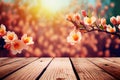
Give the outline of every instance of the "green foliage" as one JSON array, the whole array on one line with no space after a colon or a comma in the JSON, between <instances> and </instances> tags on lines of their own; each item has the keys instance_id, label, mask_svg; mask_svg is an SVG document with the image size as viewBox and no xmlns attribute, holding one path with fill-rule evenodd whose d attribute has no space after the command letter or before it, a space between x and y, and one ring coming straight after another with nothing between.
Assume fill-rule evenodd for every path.
<instances>
[{"instance_id":1,"label":"green foliage","mask_svg":"<svg viewBox=\"0 0 120 80\"><path fill-rule=\"evenodd\" d=\"M101 25L99 28L102 30L104 30L104 27Z\"/></svg>"},{"instance_id":2,"label":"green foliage","mask_svg":"<svg viewBox=\"0 0 120 80\"><path fill-rule=\"evenodd\" d=\"M111 2L114 2L115 6L113 9L112 14L115 16L120 15L120 0L111 0Z\"/></svg>"},{"instance_id":3,"label":"green foliage","mask_svg":"<svg viewBox=\"0 0 120 80\"><path fill-rule=\"evenodd\" d=\"M105 5L110 5L111 1L112 2L115 4L114 8L112 8L109 6L109 9L106 14L107 23L110 24L111 24L110 21L110 17L120 15L120 0L101 0L103 9L105 6Z\"/></svg>"}]
</instances>

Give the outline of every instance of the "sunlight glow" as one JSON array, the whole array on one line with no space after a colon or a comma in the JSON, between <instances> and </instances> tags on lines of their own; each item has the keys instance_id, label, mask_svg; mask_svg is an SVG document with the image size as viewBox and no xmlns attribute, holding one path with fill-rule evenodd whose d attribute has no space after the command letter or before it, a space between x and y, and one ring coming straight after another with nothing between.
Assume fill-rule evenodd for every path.
<instances>
[{"instance_id":1,"label":"sunlight glow","mask_svg":"<svg viewBox=\"0 0 120 80\"><path fill-rule=\"evenodd\" d=\"M47 10L51 12L57 12L61 10L65 7L69 5L70 0L41 0L41 6Z\"/></svg>"}]
</instances>

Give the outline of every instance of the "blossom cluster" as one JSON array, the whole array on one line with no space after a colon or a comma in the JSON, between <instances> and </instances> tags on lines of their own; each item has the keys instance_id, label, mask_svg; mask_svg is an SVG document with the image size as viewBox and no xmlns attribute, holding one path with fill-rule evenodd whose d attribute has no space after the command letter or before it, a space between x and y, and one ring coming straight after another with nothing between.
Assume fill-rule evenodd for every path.
<instances>
[{"instance_id":1,"label":"blossom cluster","mask_svg":"<svg viewBox=\"0 0 120 80\"><path fill-rule=\"evenodd\" d=\"M80 34L90 32L94 31L105 32L109 34L115 35L119 37L120 37L120 17L119 15L115 17L113 15L110 19L110 23L111 21L112 25L106 23L106 19L103 17L104 18L99 18L91 14L89 14L84 10L81 11L82 16L81 17L79 13L72 14L74 13L72 13L67 15L66 18L67 20L71 22L74 26L74 28L72 32L71 32L67 38L67 41L72 44L79 43L82 38L82 35Z\"/></svg>"},{"instance_id":2,"label":"blossom cluster","mask_svg":"<svg viewBox=\"0 0 120 80\"><path fill-rule=\"evenodd\" d=\"M0 48L5 48L11 51L12 54L14 55L18 53L22 53L21 52L23 49L27 49L29 45L34 44L32 37L27 36L27 34L25 34L20 38L22 39L18 39L18 37L15 32L10 31L6 31L6 29L5 25L1 24L0 27L0 40L2 40L1 44L0 45L1 45Z\"/></svg>"},{"instance_id":3,"label":"blossom cluster","mask_svg":"<svg viewBox=\"0 0 120 80\"><path fill-rule=\"evenodd\" d=\"M30 6L25 3L26 2L28 3L28 1L27 1L21 2L24 0L11 0L14 2L8 1L10 2L6 2L6 0L2 0L1 2L0 0L0 24L4 24L5 25L7 30L14 31L20 39L20 36L21 38L22 34L26 34L32 37L34 41L34 45L30 46L27 50L23 50L21 54L12 55L7 53L10 53L9 50L3 49L0 48L0 57L9 57L13 56L20 57L69 57L95 57L100 56L98 57L118 56L120 52L120 39L116 38L115 37L111 39L106 33L100 33L99 35L97 31L87 34L85 33L81 40L79 45L71 46L70 44L66 43L66 35L67 37L69 32L70 34L71 28L72 28L71 23L66 21L63 15L67 14L70 12L74 13L84 9L89 12L94 13L95 16L99 16L103 17L105 16L109 17L111 15L111 8L113 8L109 5L104 6L105 4L100 3L101 5L102 6L98 8L97 6L98 2L94 3L97 5L89 5L89 3L86 3L86 0L71 0L71 2L69 6L61 12L56 15L53 15L56 17L54 18L48 19L48 16L45 16L45 12L40 8L37 10L40 10L40 13L36 12L33 13L33 11L37 11L35 10L35 6ZM108 7L108 10L106 10L106 6ZM2 39L1 38L0 43L1 45L1 43ZM67 26L71 26L71 27L67 27ZM81 2L82 4L82 5L80 4ZM3 42L2 42L3 44L5 43ZM95 0L97 1L99 0ZM72 8L72 12L71 10ZM39 18L38 16L39 14Z\"/></svg>"}]
</instances>

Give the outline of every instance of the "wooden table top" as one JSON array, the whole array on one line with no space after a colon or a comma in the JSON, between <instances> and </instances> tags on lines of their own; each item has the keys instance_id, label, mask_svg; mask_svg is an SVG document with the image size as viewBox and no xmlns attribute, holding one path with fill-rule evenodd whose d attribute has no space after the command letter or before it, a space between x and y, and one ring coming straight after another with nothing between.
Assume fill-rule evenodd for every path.
<instances>
[{"instance_id":1,"label":"wooden table top","mask_svg":"<svg viewBox=\"0 0 120 80\"><path fill-rule=\"evenodd\" d=\"M0 58L0 80L120 80L120 58L113 58L115 57L109 58L36 58L32 57L34 58Z\"/></svg>"}]
</instances>

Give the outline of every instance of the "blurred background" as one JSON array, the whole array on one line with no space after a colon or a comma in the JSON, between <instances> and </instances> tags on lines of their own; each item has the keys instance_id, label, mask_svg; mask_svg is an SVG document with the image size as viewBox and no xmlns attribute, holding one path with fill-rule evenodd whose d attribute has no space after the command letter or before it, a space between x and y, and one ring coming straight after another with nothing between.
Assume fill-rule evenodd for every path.
<instances>
[{"instance_id":1,"label":"blurred background","mask_svg":"<svg viewBox=\"0 0 120 80\"><path fill-rule=\"evenodd\" d=\"M105 33L92 32L87 34L83 34L83 37L81 43L76 45L72 46L68 43L66 39L72 29L72 24L65 19L65 16L70 13L74 13L79 12L84 9L85 10L93 13L97 16L105 17L107 20L107 24L110 24L109 17L114 16L120 15L120 4L119 6L120 0L0 0L0 24L4 24L7 28L7 30L14 31L15 31L19 38L24 34L28 34L28 35L33 37L35 43L26 50L24 50L21 54L17 54L16 56L21 57L34 57L32 56L39 57L120 57L120 40L116 37L112 37L111 39L111 36ZM0 49L0 57L10 56L14 56L8 53L10 52L4 49Z\"/></svg>"}]
</instances>

